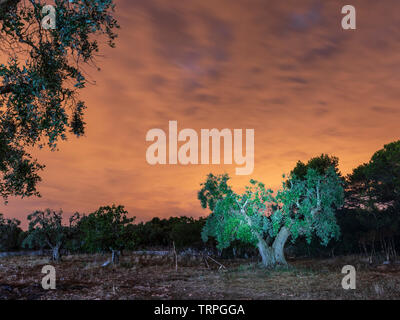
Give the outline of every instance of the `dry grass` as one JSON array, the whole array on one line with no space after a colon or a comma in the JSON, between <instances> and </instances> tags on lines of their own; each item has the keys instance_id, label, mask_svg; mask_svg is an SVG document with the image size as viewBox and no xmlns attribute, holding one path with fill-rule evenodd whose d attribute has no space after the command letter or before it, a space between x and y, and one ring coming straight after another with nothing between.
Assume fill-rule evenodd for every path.
<instances>
[{"instance_id":1,"label":"dry grass","mask_svg":"<svg viewBox=\"0 0 400 320\"><path fill-rule=\"evenodd\" d=\"M51 264L48 259L41 257L13 257L0 259L0 299L177 299L400 299L400 265L371 266L362 261L359 257L353 256L320 260L314 259L290 261L290 267L268 270L261 268L257 262L245 260L222 261L228 270L218 270L218 265L211 263L209 269L200 257L180 258L178 272L176 272L173 257L157 257L131 254L122 258L119 267L100 267L109 257L98 255L79 255L64 257L62 262L55 264L57 275L57 290L42 290L41 280L44 275L40 272L44 265ZM347 264L355 265L357 272L357 290L344 290L341 286L343 275L340 270Z\"/></svg>"}]
</instances>

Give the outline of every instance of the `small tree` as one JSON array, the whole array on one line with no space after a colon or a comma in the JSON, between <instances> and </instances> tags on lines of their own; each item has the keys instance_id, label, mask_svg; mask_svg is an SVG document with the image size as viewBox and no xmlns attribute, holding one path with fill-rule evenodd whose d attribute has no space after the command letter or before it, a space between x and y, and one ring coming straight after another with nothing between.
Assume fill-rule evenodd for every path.
<instances>
[{"instance_id":1,"label":"small tree","mask_svg":"<svg viewBox=\"0 0 400 320\"><path fill-rule=\"evenodd\" d=\"M274 198L272 190L266 189L264 184L253 180L242 195L236 194L227 184L229 177L225 175L216 177L210 174L199 193L199 198L204 209L208 207L213 211L208 218L202 233L203 241L207 241L209 236L216 237L219 249L227 248L236 239L253 245L258 248L264 266L270 267L279 264L287 264L284 254L284 246L290 235L294 240L300 235L305 235L310 242L313 231L320 237L323 244L327 244L330 238L339 235L339 229L336 223L333 207L342 205L343 197L343 191L340 179L333 168L327 170L326 174L319 174L315 169L308 169L304 179L300 179L292 175L283 183L283 187Z\"/></svg>"},{"instance_id":2,"label":"small tree","mask_svg":"<svg viewBox=\"0 0 400 320\"><path fill-rule=\"evenodd\" d=\"M19 241L22 231L20 227L20 221L16 219L5 219L3 215L0 212L0 251L8 251L18 249L19 245Z\"/></svg>"},{"instance_id":3,"label":"small tree","mask_svg":"<svg viewBox=\"0 0 400 320\"><path fill-rule=\"evenodd\" d=\"M112 207L106 206L101 207L96 211L83 218L80 225L84 238L84 245L86 249L92 252L107 251L111 251L112 255L112 263L115 264L119 262L120 251L124 249L128 244L128 239L127 226L134 221L135 217L131 218L127 217L128 212L124 210L124 207L120 205L118 206L112 205Z\"/></svg>"},{"instance_id":4,"label":"small tree","mask_svg":"<svg viewBox=\"0 0 400 320\"><path fill-rule=\"evenodd\" d=\"M31 248L37 246L42 247L49 246L52 251L52 261L60 261L61 257L61 249L73 232L74 226L79 220L79 214L74 215L69 219L70 225L66 226L62 224L62 210L57 212L47 208L45 211L36 211L28 216L29 226L28 234L23 243L23 245Z\"/></svg>"}]
</instances>

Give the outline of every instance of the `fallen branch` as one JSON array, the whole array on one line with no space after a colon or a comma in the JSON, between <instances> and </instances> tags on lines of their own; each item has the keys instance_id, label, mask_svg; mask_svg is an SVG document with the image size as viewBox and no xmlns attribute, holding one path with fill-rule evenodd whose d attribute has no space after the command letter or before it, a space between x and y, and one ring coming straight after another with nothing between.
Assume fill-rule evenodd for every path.
<instances>
[{"instance_id":1,"label":"fallen branch","mask_svg":"<svg viewBox=\"0 0 400 320\"><path fill-rule=\"evenodd\" d=\"M203 255L203 259L206 265L207 269L209 269L209 265L207 261L207 257Z\"/></svg>"},{"instance_id":2,"label":"fallen branch","mask_svg":"<svg viewBox=\"0 0 400 320\"><path fill-rule=\"evenodd\" d=\"M219 269L219 270L222 269L227 270L227 268L222 264L217 261L209 256L206 256L206 258L207 258L218 264L220 266Z\"/></svg>"}]
</instances>

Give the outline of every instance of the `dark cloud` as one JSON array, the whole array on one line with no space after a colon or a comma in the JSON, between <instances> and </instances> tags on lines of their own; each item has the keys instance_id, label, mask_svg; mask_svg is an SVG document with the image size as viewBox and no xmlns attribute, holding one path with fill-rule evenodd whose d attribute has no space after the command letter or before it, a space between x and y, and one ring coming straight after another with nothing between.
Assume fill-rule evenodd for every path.
<instances>
[{"instance_id":1,"label":"dark cloud","mask_svg":"<svg viewBox=\"0 0 400 320\"><path fill-rule=\"evenodd\" d=\"M189 116L195 116L198 112L200 108L197 106L191 106L189 107L185 107L183 111L184 115Z\"/></svg>"},{"instance_id":2,"label":"dark cloud","mask_svg":"<svg viewBox=\"0 0 400 320\"><path fill-rule=\"evenodd\" d=\"M341 44L343 43L343 38L333 38L328 40L326 44L324 44L321 46L311 49L301 56L300 60L301 62L306 64L313 63L317 62L320 59L324 59L322 60L330 59L336 54L340 53Z\"/></svg>"},{"instance_id":3,"label":"dark cloud","mask_svg":"<svg viewBox=\"0 0 400 320\"><path fill-rule=\"evenodd\" d=\"M216 104L220 101L220 98L218 96L207 94L198 94L194 96L193 100L199 102L203 103Z\"/></svg>"},{"instance_id":4,"label":"dark cloud","mask_svg":"<svg viewBox=\"0 0 400 320\"><path fill-rule=\"evenodd\" d=\"M318 107L314 109L313 110L313 114L318 117L320 117L324 116L329 113L329 109L327 108L322 107Z\"/></svg>"},{"instance_id":5,"label":"dark cloud","mask_svg":"<svg viewBox=\"0 0 400 320\"><path fill-rule=\"evenodd\" d=\"M204 88L204 87L198 80L192 79L184 79L183 82L183 94L190 93L198 89Z\"/></svg>"},{"instance_id":6,"label":"dark cloud","mask_svg":"<svg viewBox=\"0 0 400 320\"><path fill-rule=\"evenodd\" d=\"M208 33L208 39L207 39L210 43L209 52L215 60L223 62L228 60L230 55L229 52L229 48L234 39L234 34L231 25L221 19L218 18L214 15L204 13L200 15L202 19L206 26Z\"/></svg>"},{"instance_id":7,"label":"dark cloud","mask_svg":"<svg viewBox=\"0 0 400 320\"><path fill-rule=\"evenodd\" d=\"M284 82L287 82L292 83L306 85L304 84L308 84L308 80L304 79L306 78L295 76L291 76L293 77L283 77L279 78Z\"/></svg>"},{"instance_id":8,"label":"dark cloud","mask_svg":"<svg viewBox=\"0 0 400 320\"><path fill-rule=\"evenodd\" d=\"M151 89L155 90L163 87L168 84L168 80L164 77L162 75L158 75L156 74L148 77L148 88Z\"/></svg>"},{"instance_id":9,"label":"dark cloud","mask_svg":"<svg viewBox=\"0 0 400 320\"><path fill-rule=\"evenodd\" d=\"M264 70L260 67L254 66L256 67L252 67L250 70L251 73L256 74L261 74Z\"/></svg>"},{"instance_id":10,"label":"dark cloud","mask_svg":"<svg viewBox=\"0 0 400 320\"><path fill-rule=\"evenodd\" d=\"M371 109L373 111L382 114L388 114L399 113L400 111L400 106L399 108L395 108L382 106L372 106Z\"/></svg>"},{"instance_id":11,"label":"dark cloud","mask_svg":"<svg viewBox=\"0 0 400 320\"><path fill-rule=\"evenodd\" d=\"M338 128L334 127L329 127L322 129L318 130L317 135L316 133L317 138L318 136L323 137L342 137L346 136L345 132L342 130Z\"/></svg>"},{"instance_id":12,"label":"dark cloud","mask_svg":"<svg viewBox=\"0 0 400 320\"><path fill-rule=\"evenodd\" d=\"M288 20L287 25L288 29L297 32L306 32L313 28L317 27L317 26L322 20L322 12L323 4L320 2L315 2L309 9L304 12L297 12L290 14Z\"/></svg>"}]
</instances>

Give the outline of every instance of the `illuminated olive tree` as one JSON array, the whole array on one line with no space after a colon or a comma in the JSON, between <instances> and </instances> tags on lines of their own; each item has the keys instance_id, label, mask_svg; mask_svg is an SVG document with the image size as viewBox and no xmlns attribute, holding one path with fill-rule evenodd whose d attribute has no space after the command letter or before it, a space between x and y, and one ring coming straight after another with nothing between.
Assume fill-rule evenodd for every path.
<instances>
[{"instance_id":1,"label":"illuminated olive tree","mask_svg":"<svg viewBox=\"0 0 400 320\"><path fill-rule=\"evenodd\" d=\"M86 106L79 98L79 91L85 87L87 82L83 69L85 65L94 65L94 58L98 55L100 39L105 39L110 46L114 46L115 30L118 26L113 16L114 4L112 0L61 0L47 1L55 9L55 29L43 28L42 21L45 16L42 11L46 1L35 0L0 0L0 196L6 199L10 196L23 196L39 195L36 187L40 179L38 172L44 168L27 153L34 146L42 147L47 145L54 151L59 140L65 140L68 130L77 136L84 135L84 124L83 116Z\"/></svg>"},{"instance_id":2,"label":"illuminated olive tree","mask_svg":"<svg viewBox=\"0 0 400 320\"><path fill-rule=\"evenodd\" d=\"M216 176L210 174L199 192L198 196L204 208L209 208L213 211L208 218L202 233L203 241L207 241L208 237L214 237L217 241L219 249L227 248L236 239L253 245L258 248L264 266L270 267L279 264L287 264L284 254L284 246L290 236L293 240L302 234L310 243L312 234L316 234L321 240L322 244L326 245L330 239L339 235L339 228L336 222L334 208L342 205L343 199L343 190L340 179L334 169L330 167L325 174L319 174L315 169L309 169L303 180L291 175L283 184L283 187L274 198L272 190L266 189L263 183L252 180L244 193L240 195L235 193L227 183L229 179L228 175Z\"/></svg>"}]
</instances>

